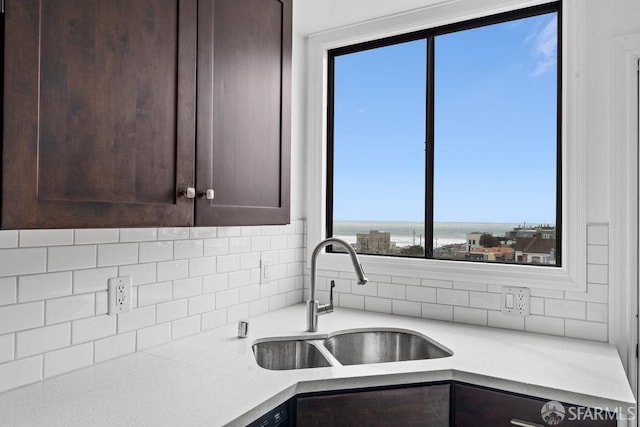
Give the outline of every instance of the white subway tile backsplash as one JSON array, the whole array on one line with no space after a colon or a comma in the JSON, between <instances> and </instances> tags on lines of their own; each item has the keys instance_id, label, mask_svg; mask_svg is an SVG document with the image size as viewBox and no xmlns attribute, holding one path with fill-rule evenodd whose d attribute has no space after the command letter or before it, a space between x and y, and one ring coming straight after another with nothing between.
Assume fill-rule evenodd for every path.
<instances>
[{"instance_id":1,"label":"white subway tile backsplash","mask_svg":"<svg viewBox=\"0 0 640 427\"><path fill-rule=\"evenodd\" d=\"M458 306L454 306L454 322L464 323L476 325L486 326L488 321L488 314L487 310L465 307Z\"/></svg>"},{"instance_id":2,"label":"white subway tile backsplash","mask_svg":"<svg viewBox=\"0 0 640 427\"><path fill-rule=\"evenodd\" d=\"M429 303L422 303L422 317L436 320L453 321L453 306Z\"/></svg>"},{"instance_id":3,"label":"white subway tile backsplash","mask_svg":"<svg viewBox=\"0 0 640 427\"><path fill-rule=\"evenodd\" d=\"M608 245L608 225L604 224L594 225L596 224L590 224L587 228L587 243L590 245Z\"/></svg>"},{"instance_id":4,"label":"white subway tile backsplash","mask_svg":"<svg viewBox=\"0 0 640 427\"><path fill-rule=\"evenodd\" d=\"M565 322L565 335L569 337L607 342L608 338L608 325L605 323L592 322L568 319Z\"/></svg>"},{"instance_id":5,"label":"white subway tile backsplash","mask_svg":"<svg viewBox=\"0 0 640 427\"><path fill-rule=\"evenodd\" d=\"M95 297L95 315L99 315L106 314L108 310L108 295L107 291L102 291L100 292L96 292Z\"/></svg>"},{"instance_id":6,"label":"white subway tile backsplash","mask_svg":"<svg viewBox=\"0 0 640 427\"><path fill-rule=\"evenodd\" d=\"M93 343L87 343L50 352L44 355L44 377L46 378L67 372L93 364Z\"/></svg>"},{"instance_id":7,"label":"white subway tile backsplash","mask_svg":"<svg viewBox=\"0 0 640 427\"><path fill-rule=\"evenodd\" d=\"M246 286L239 289L239 302L242 303L256 300L260 298L260 286L257 284L254 285ZM282 293L289 292L286 290L279 289L279 292Z\"/></svg>"},{"instance_id":8,"label":"white subway tile backsplash","mask_svg":"<svg viewBox=\"0 0 640 427\"><path fill-rule=\"evenodd\" d=\"M339 294L339 306L347 308L357 309L360 310L364 310L364 305L365 297L360 295L344 294Z\"/></svg>"},{"instance_id":9,"label":"white subway tile backsplash","mask_svg":"<svg viewBox=\"0 0 640 427\"><path fill-rule=\"evenodd\" d=\"M530 314L535 315L544 315L544 308L545 302L544 298L538 297L531 297L530 300Z\"/></svg>"},{"instance_id":10,"label":"white subway tile backsplash","mask_svg":"<svg viewBox=\"0 0 640 427\"><path fill-rule=\"evenodd\" d=\"M21 276L18 280L18 302L25 302L48 299L72 294L72 272L68 272L52 273L35 275Z\"/></svg>"},{"instance_id":11,"label":"white subway tile backsplash","mask_svg":"<svg viewBox=\"0 0 640 427\"><path fill-rule=\"evenodd\" d=\"M174 281L173 288L173 299L180 299L202 294L203 287L202 284L202 279L201 277L187 279Z\"/></svg>"},{"instance_id":12,"label":"white subway tile backsplash","mask_svg":"<svg viewBox=\"0 0 640 427\"><path fill-rule=\"evenodd\" d=\"M262 252L271 250L271 241L270 237L266 236L257 236L251 238L251 252Z\"/></svg>"},{"instance_id":13,"label":"white subway tile backsplash","mask_svg":"<svg viewBox=\"0 0 640 427\"><path fill-rule=\"evenodd\" d=\"M607 323L608 319L608 305L606 304L587 302L587 320L591 321Z\"/></svg>"},{"instance_id":14,"label":"white subway tile backsplash","mask_svg":"<svg viewBox=\"0 0 640 427\"><path fill-rule=\"evenodd\" d=\"M406 296L407 300L421 302L436 303L436 295L437 291L436 288L432 288L419 286L406 286Z\"/></svg>"},{"instance_id":15,"label":"white subway tile backsplash","mask_svg":"<svg viewBox=\"0 0 640 427\"><path fill-rule=\"evenodd\" d=\"M469 291L469 303L470 307L485 309L496 310L501 310L501 303L502 295L498 294L483 292Z\"/></svg>"},{"instance_id":16,"label":"white subway tile backsplash","mask_svg":"<svg viewBox=\"0 0 640 427\"><path fill-rule=\"evenodd\" d=\"M416 286L420 286L421 284L421 279L416 277L411 277L393 276L390 283L397 284Z\"/></svg>"},{"instance_id":17,"label":"white subway tile backsplash","mask_svg":"<svg viewBox=\"0 0 640 427\"><path fill-rule=\"evenodd\" d=\"M453 288L453 282L451 281L444 280L426 279L422 278L424 279L421 279L421 285L423 286L439 288Z\"/></svg>"},{"instance_id":18,"label":"white subway tile backsplash","mask_svg":"<svg viewBox=\"0 0 640 427\"><path fill-rule=\"evenodd\" d=\"M421 312L422 308L420 302L412 301L396 300L392 300L392 313L398 315L410 316L417 317L421 317Z\"/></svg>"},{"instance_id":19,"label":"white subway tile backsplash","mask_svg":"<svg viewBox=\"0 0 640 427\"><path fill-rule=\"evenodd\" d=\"M172 339L179 339L191 335L195 334L201 331L201 320L200 316L193 316L182 319L176 320L172 322Z\"/></svg>"},{"instance_id":20,"label":"white subway tile backsplash","mask_svg":"<svg viewBox=\"0 0 640 427\"><path fill-rule=\"evenodd\" d=\"M108 279L118 276L118 271L117 267L106 267L101 268L73 271L73 293L76 294L107 290L108 286Z\"/></svg>"},{"instance_id":21,"label":"white subway tile backsplash","mask_svg":"<svg viewBox=\"0 0 640 427\"><path fill-rule=\"evenodd\" d=\"M201 295L195 296L188 299L188 315L191 316L211 311L215 309L215 294L205 294Z\"/></svg>"},{"instance_id":22,"label":"white subway tile backsplash","mask_svg":"<svg viewBox=\"0 0 640 427\"><path fill-rule=\"evenodd\" d=\"M120 242L131 242L150 241L157 240L157 228L138 228L136 229L120 229Z\"/></svg>"},{"instance_id":23,"label":"white subway tile backsplash","mask_svg":"<svg viewBox=\"0 0 640 427\"><path fill-rule=\"evenodd\" d=\"M0 278L0 306L17 303L17 277L6 277L4 278Z\"/></svg>"},{"instance_id":24,"label":"white subway tile backsplash","mask_svg":"<svg viewBox=\"0 0 640 427\"><path fill-rule=\"evenodd\" d=\"M481 283L474 282L458 281L454 281L453 284L453 288L456 289L475 291L480 291L485 292L487 287L485 284Z\"/></svg>"},{"instance_id":25,"label":"white subway tile backsplash","mask_svg":"<svg viewBox=\"0 0 640 427\"><path fill-rule=\"evenodd\" d=\"M228 272L229 276L229 288L236 288L246 286L251 284L251 270L239 270L237 271Z\"/></svg>"},{"instance_id":26,"label":"white subway tile backsplash","mask_svg":"<svg viewBox=\"0 0 640 427\"><path fill-rule=\"evenodd\" d=\"M156 312L156 308L155 304L150 306L142 307L134 309L129 312L122 313L117 315L118 319L118 332L119 334L133 330L140 329L155 324Z\"/></svg>"},{"instance_id":27,"label":"white subway tile backsplash","mask_svg":"<svg viewBox=\"0 0 640 427\"><path fill-rule=\"evenodd\" d=\"M234 255L225 255L217 257L217 270L219 273L235 271L239 270L240 266L240 256L236 254Z\"/></svg>"},{"instance_id":28,"label":"white subway tile backsplash","mask_svg":"<svg viewBox=\"0 0 640 427\"><path fill-rule=\"evenodd\" d=\"M231 289L226 291L221 291L216 294L216 309L224 308L235 305L239 303L239 289Z\"/></svg>"},{"instance_id":29,"label":"white subway tile backsplash","mask_svg":"<svg viewBox=\"0 0 640 427\"><path fill-rule=\"evenodd\" d=\"M207 257L211 256L224 255L229 254L229 238L218 238L216 239L208 239L204 240L203 255Z\"/></svg>"},{"instance_id":30,"label":"white subway tile backsplash","mask_svg":"<svg viewBox=\"0 0 640 427\"><path fill-rule=\"evenodd\" d=\"M594 245L589 245L587 249L587 262L590 264L597 264L604 265L608 264L608 246Z\"/></svg>"},{"instance_id":31,"label":"white subway tile backsplash","mask_svg":"<svg viewBox=\"0 0 640 427\"><path fill-rule=\"evenodd\" d=\"M267 311L301 302L303 296L304 220L289 226L206 228L34 230L0 232L0 249L0 258L0 316L0 391L41 379L43 374L48 377L195 333ZM107 285L109 277L132 276L132 311L114 316L107 316ZM266 257L272 262L272 282L260 286L260 259ZM4 380L8 371L27 365L38 369ZM352 280L344 280L350 293ZM371 285L367 290L377 291L377 287ZM18 246L34 245L26 249Z\"/></svg>"},{"instance_id":32,"label":"white subway tile backsplash","mask_svg":"<svg viewBox=\"0 0 640 427\"><path fill-rule=\"evenodd\" d=\"M125 334L113 335L113 336L95 341L95 345L94 349L95 353L95 363L97 363L135 352L136 348L136 332L133 331Z\"/></svg>"},{"instance_id":33,"label":"white subway tile backsplash","mask_svg":"<svg viewBox=\"0 0 640 427\"><path fill-rule=\"evenodd\" d=\"M360 285L353 281L351 287L352 293L358 295L377 296L379 291L378 290L378 283L370 281L364 285ZM290 280L295 281L295 277L291 277Z\"/></svg>"},{"instance_id":34,"label":"white subway tile backsplash","mask_svg":"<svg viewBox=\"0 0 640 427\"><path fill-rule=\"evenodd\" d=\"M392 300L385 298L381 298L373 296L365 296L364 305L364 309L368 311L378 312L385 313L392 313Z\"/></svg>"},{"instance_id":35,"label":"white subway tile backsplash","mask_svg":"<svg viewBox=\"0 0 640 427\"><path fill-rule=\"evenodd\" d=\"M57 230L20 230L19 235L19 243L21 247L53 246L73 245L74 241L74 232L70 229L63 229Z\"/></svg>"},{"instance_id":36,"label":"white subway tile backsplash","mask_svg":"<svg viewBox=\"0 0 640 427\"><path fill-rule=\"evenodd\" d=\"M42 273L47 271L47 248L29 248L27 249L0 249L0 276L14 276L18 275Z\"/></svg>"},{"instance_id":37,"label":"white subway tile backsplash","mask_svg":"<svg viewBox=\"0 0 640 427\"><path fill-rule=\"evenodd\" d=\"M243 320L249 317L249 303L244 303L227 308L227 321L230 323L235 323L241 320ZM286 306L286 295L277 295L269 299L270 305L274 305L272 309L278 309L274 307L282 308Z\"/></svg>"},{"instance_id":38,"label":"white subway tile backsplash","mask_svg":"<svg viewBox=\"0 0 640 427\"><path fill-rule=\"evenodd\" d=\"M14 359L14 344L15 338L13 334L0 335L0 364ZM0 391L2 388L0 385Z\"/></svg>"},{"instance_id":39,"label":"white subway tile backsplash","mask_svg":"<svg viewBox=\"0 0 640 427\"><path fill-rule=\"evenodd\" d=\"M202 257L204 252L204 247L203 240L182 240L174 242L174 259L186 259L193 258Z\"/></svg>"},{"instance_id":40,"label":"white subway tile backsplash","mask_svg":"<svg viewBox=\"0 0 640 427\"><path fill-rule=\"evenodd\" d=\"M587 267L587 280L589 283L604 284L608 283L608 265L588 264Z\"/></svg>"},{"instance_id":41,"label":"white subway tile backsplash","mask_svg":"<svg viewBox=\"0 0 640 427\"><path fill-rule=\"evenodd\" d=\"M97 266L97 245L79 245L75 246L49 247L47 250L47 265L48 271L60 271L80 269L93 268Z\"/></svg>"},{"instance_id":42,"label":"white subway tile backsplash","mask_svg":"<svg viewBox=\"0 0 640 427\"><path fill-rule=\"evenodd\" d=\"M217 235L217 227L195 227L190 229L190 238L195 239L215 238Z\"/></svg>"},{"instance_id":43,"label":"white subway tile backsplash","mask_svg":"<svg viewBox=\"0 0 640 427\"><path fill-rule=\"evenodd\" d=\"M469 291L451 289L439 288L437 291L437 303L440 304L450 305L465 306L469 305Z\"/></svg>"},{"instance_id":44,"label":"white subway tile backsplash","mask_svg":"<svg viewBox=\"0 0 640 427\"><path fill-rule=\"evenodd\" d=\"M119 229L75 229L75 244L86 244L109 243L114 243L119 241Z\"/></svg>"},{"instance_id":45,"label":"white subway tile backsplash","mask_svg":"<svg viewBox=\"0 0 640 427\"><path fill-rule=\"evenodd\" d=\"M154 284L138 286L137 289L138 293L137 306L140 307L144 306L172 300L173 296L173 286L172 282L162 282Z\"/></svg>"},{"instance_id":46,"label":"white subway tile backsplash","mask_svg":"<svg viewBox=\"0 0 640 427\"><path fill-rule=\"evenodd\" d=\"M560 300L552 299L545 299L545 315L547 316L568 318L577 319L586 319L586 303L581 301Z\"/></svg>"},{"instance_id":47,"label":"white subway tile backsplash","mask_svg":"<svg viewBox=\"0 0 640 427\"><path fill-rule=\"evenodd\" d=\"M137 350L140 350L151 347L171 341L171 323L165 323L137 330Z\"/></svg>"},{"instance_id":48,"label":"white subway tile backsplash","mask_svg":"<svg viewBox=\"0 0 640 427\"><path fill-rule=\"evenodd\" d=\"M70 346L71 340L71 323L60 324L19 332L16 335L16 358L18 359Z\"/></svg>"},{"instance_id":49,"label":"white subway tile backsplash","mask_svg":"<svg viewBox=\"0 0 640 427\"><path fill-rule=\"evenodd\" d=\"M14 248L18 247L18 242L19 230L2 230L0 233L0 248Z\"/></svg>"},{"instance_id":50,"label":"white subway tile backsplash","mask_svg":"<svg viewBox=\"0 0 640 427\"><path fill-rule=\"evenodd\" d=\"M608 297L609 287L603 284L587 283L587 292L565 291L565 298L571 300L588 301L593 302L608 303Z\"/></svg>"},{"instance_id":51,"label":"white subway tile backsplash","mask_svg":"<svg viewBox=\"0 0 640 427\"><path fill-rule=\"evenodd\" d=\"M83 294L66 297L51 299L46 301L46 321L47 325L86 317L93 316L95 312L95 296L92 294Z\"/></svg>"},{"instance_id":52,"label":"white subway tile backsplash","mask_svg":"<svg viewBox=\"0 0 640 427\"><path fill-rule=\"evenodd\" d=\"M188 239L190 234L189 228L183 227L172 227L170 228L158 228L157 232L158 240L169 240Z\"/></svg>"},{"instance_id":53,"label":"white subway tile backsplash","mask_svg":"<svg viewBox=\"0 0 640 427\"><path fill-rule=\"evenodd\" d=\"M217 292L228 289L228 272L223 274L217 274L203 277L203 293L212 293Z\"/></svg>"},{"instance_id":54,"label":"white subway tile backsplash","mask_svg":"<svg viewBox=\"0 0 640 427\"><path fill-rule=\"evenodd\" d=\"M186 317L188 313L188 299L183 299L162 303L157 305L156 321L158 324Z\"/></svg>"},{"instance_id":55,"label":"white subway tile backsplash","mask_svg":"<svg viewBox=\"0 0 640 427\"><path fill-rule=\"evenodd\" d=\"M37 327L44 325L44 301L38 301L29 303L10 305L0 307L0 335L6 333L19 331Z\"/></svg>"},{"instance_id":56,"label":"white subway tile backsplash","mask_svg":"<svg viewBox=\"0 0 640 427\"><path fill-rule=\"evenodd\" d=\"M101 315L78 320L72 322L72 344L77 344L85 342L92 341L112 335L116 334L117 330L117 316Z\"/></svg>"},{"instance_id":57,"label":"white subway tile backsplash","mask_svg":"<svg viewBox=\"0 0 640 427\"><path fill-rule=\"evenodd\" d=\"M154 241L152 242L143 242L139 243L139 262L143 263L172 260L174 252L174 241Z\"/></svg>"},{"instance_id":58,"label":"white subway tile backsplash","mask_svg":"<svg viewBox=\"0 0 640 427\"><path fill-rule=\"evenodd\" d=\"M531 316L525 317L525 331L553 335L564 335L564 326L565 320L561 318L529 315Z\"/></svg>"},{"instance_id":59,"label":"white subway tile backsplash","mask_svg":"<svg viewBox=\"0 0 640 427\"><path fill-rule=\"evenodd\" d=\"M499 311L494 311L490 310L488 313L488 326L498 328L518 330L524 331L525 325L525 317L522 317L513 315L505 314Z\"/></svg>"},{"instance_id":60,"label":"white subway tile backsplash","mask_svg":"<svg viewBox=\"0 0 640 427\"><path fill-rule=\"evenodd\" d=\"M251 248L251 237L234 237L229 239L229 254L240 254L250 252Z\"/></svg>"},{"instance_id":61,"label":"white subway tile backsplash","mask_svg":"<svg viewBox=\"0 0 640 427\"><path fill-rule=\"evenodd\" d=\"M272 310L271 311L280 309L286 307L287 301L286 295L274 295L270 297L269 298L269 310ZM230 312L228 316L228 321L231 322L236 320L240 320L240 318L236 319L233 319Z\"/></svg>"},{"instance_id":62,"label":"white subway tile backsplash","mask_svg":"<svg viewBox=\"0 0 640 427\"><path fill-rule=\"evenodd\" d=\"M227 309L222 309L201 314L202 330L207 330L211 329L227 324ZM266 306L266 310L268 311L268 300L260 300L262 305ZM252 316L262 313L257 311L256 313L252 312L251 313Z\"/></svg>"},{"instance_id":63,"label":"white subway tile backsplash","mask_svg":"<svg viewBox=\"0 0 640 427\"><path fill-rule=\"evenodd\" d=\"M195 277L206 276L211 275L217 272L216 264L217 266L217 261L215 257L206 257L204 258L195 258L189 260L189 277Z\"/></svg>"},{"instance_id":64,"label":"white subway tile backsplash","mask_svg":"<svg viewBox=\"0 0 640 427\"><path fill-rule=\"evenodd\" d=\"M406 285L401 285L382 283L378 283L378 295L379 297L395 299L406 299Z\"/></svg>"},{"instance_id":65,"label":"white subway tile backsplash","mask_svg":"<svg viewBox=\"0 0 640 427\"><path fill-rule=\"evenodd\" d=\"M113 244L104 244L98 245L98 266L102 267L105 266L110 266L132 264L138 263L139 243L115 243Z\"/></svg>"},{"instance_id":66,"label":"white subway tile backsplash","mask_svg":"<svg viewBox=\"0 0 640 427\"><path fill-rule=\"evenodd\" d=\"M157 270L156 279L159 281L165 281L181 279L188 277L188 266L189 268L188 260L178 260L176 261L169 261L161 262L157 263Z\"/></svg>"},{"instance_id":67,"label":"white subway tile backsplash","mask_svg":"<svg viewBox=\"0 0 640 427\"><path fill-rule=\"evenodd\" d=\"M118 267L119 276L132 276L132 284L135 286L144 284L148 284L156 282L156 273L157 265L154 263L148 263L144 264L139 264L122 266Z\"/></svg>"},{"instance_id":68,"label":"white subway tile backsplash","mask_svg":"<svg viewBox=\"0 0 640 427\"><path fill-rule=\"evenodd\" d=\"M42 372L43 356L41 355L18 360L2 364L0 364L0 392L42 380Z\"/></svg>"}]
</instances>

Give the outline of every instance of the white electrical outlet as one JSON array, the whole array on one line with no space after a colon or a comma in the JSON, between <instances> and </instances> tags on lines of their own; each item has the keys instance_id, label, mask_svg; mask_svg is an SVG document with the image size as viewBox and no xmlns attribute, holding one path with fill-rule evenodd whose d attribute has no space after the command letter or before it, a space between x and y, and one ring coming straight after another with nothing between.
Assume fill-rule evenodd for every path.
<instances>
[{"instance_id":1,"label":"white electrical outlet","mask_svg":"<svg viewBox=\"0 0 640 427\"><path fill-rule=\"evenodd\" d=\"M131 303L132 281L131 276L123 276L121 277L110 278L108 281L108 298L109 302L108 307L108 315L115 315L121 313L131 311Z\"/></svg>"},{"instance_id":2,"label":"white electrical outlet","mask_svg":"<svg viewBox=\"0 0 640 427\"><path fill-rule=\"evenodd\" d=\"M501 311L504 313L519 316L530 316L530 289L522 287L502 287Z\"/></svg>"},{"instance_id":3,"label":"white electrical outlet","mask_svg":"<svg viewBox=\"0 0 640 427\"><path fill-rule=\"evenodd\" d=\"M262 259L261 262L260 283L263 284L270 283L271 279L271 260L267 259Z\"/></svg>"}]
</instances>

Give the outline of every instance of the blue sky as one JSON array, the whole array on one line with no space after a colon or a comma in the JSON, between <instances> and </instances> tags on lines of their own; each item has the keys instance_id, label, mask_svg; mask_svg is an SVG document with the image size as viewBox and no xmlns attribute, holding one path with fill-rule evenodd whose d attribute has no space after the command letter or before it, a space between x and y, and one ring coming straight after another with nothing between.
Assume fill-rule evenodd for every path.
<instances>
[{"instance_id":1,"label":"blue sky","mask_svg":"<svg viewBox=\"0 0 640 427\"><path fill-rule=\"evenodd\" d=\"M472 222L555 223L556 93L556 13L444 35L436 37L436 118L434 216L437 222ZM335 64L335 135L334 220L361 220L422 221L424 216L424 159L426 76L426 41L421 40L337 57Z\"/></svg>"}]
</instances>

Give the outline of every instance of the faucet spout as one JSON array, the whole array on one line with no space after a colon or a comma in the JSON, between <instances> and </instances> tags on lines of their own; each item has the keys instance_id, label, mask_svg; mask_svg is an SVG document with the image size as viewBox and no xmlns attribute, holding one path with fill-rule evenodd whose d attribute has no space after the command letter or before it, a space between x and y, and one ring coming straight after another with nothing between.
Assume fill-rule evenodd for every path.
<instances>
[{"instance_id":1,"label":"faucet spout","mask_svg":"<svg viewBox=\"0 0 640 427\"><path fill-rule=\"evenodd\" d=\"M314 249L311 257L310 290L310 298L307 302L307 331L312 332L316 332L318 323L318 315L329 313L333 310L333 297L329 304L320 305L317 299L316 292L317 270L317 259L322 249L329 245L336 244L345 248L349 255L358 279L358 284L362 285L366 284L368 280L366 277L357 255L352 246L343 240L336 238L327 238L319 243Z\"/></svg>"}]
</instances>

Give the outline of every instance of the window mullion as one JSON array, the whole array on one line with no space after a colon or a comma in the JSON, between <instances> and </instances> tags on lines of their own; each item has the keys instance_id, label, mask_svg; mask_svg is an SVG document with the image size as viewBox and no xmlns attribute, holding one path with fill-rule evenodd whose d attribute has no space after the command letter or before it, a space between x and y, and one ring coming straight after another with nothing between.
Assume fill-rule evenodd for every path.
<instances>
[{"instance_id":1,"label":"window mullion","mask_svg":"<svg viewBox=\"0 0 640 427\"><path fill-rule=\"evenodd\" d=\"M435 37L430 35L427 40L426 89L426 110L425 125L426 126L425 161L425 258L433 258L434 224L434 162L435 114L435 65L434 61L435 57Z\"/></svg>"}]
</instances>

